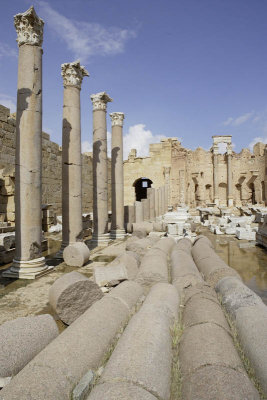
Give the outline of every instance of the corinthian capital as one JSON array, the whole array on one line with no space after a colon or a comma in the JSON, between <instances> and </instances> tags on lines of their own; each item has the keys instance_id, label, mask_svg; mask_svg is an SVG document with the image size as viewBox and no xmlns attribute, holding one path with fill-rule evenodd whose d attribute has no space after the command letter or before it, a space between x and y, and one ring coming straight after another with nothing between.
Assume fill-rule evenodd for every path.
<instances>
[{"instance_id":1,"label":"corinthian capital","mask_svg":"<svg viewBox=\"0 0 267 400\"><path fill-rule=\"evenodd\" d=\"M119 112L114 112L109 114L111 118L112 124L112 126L123 126L124 114L125 113Z\"/></svg>"},{"instance_id":2,"label":"corinthian capital","mask_svg":"<svg viewBox=\"0 0 267 400\"><path fill-rule=\"evenodd\" d=\"M91 95L91 99L93 106L93 110L102 110L106 111L106 104L113 101L107 94L106 92L102 92L95 94Z\"/></svg>"},{"instance_id":3,"label":"corinthian capital","mask_svg":"<svg viewBox=\"0 0 267 400\"><path fill-rule=\"evenodd\" d=\"M89 74L85 68L85 67L80 65L80 61L78 59L77 61L70 63L65 63L61 65L61 74L63 78L63 82L64 86L73 86L78 87L80 90L81 88L82 81L84 76L89 76Z\"/></svg>"},{"instance_id":4,"label":"corinthian capital","mask_svg":"<svg viewBox=\"0 0 267 400\"><path fill-rule=\"evenodd\" d=\"M43 31L44 21L38 17L32 5L26 12L18 14L14 16L14 24L17 34L17 41L19 46L25 44L37 46L41 46L43 41Z\"/></svg>"}]
</instances>

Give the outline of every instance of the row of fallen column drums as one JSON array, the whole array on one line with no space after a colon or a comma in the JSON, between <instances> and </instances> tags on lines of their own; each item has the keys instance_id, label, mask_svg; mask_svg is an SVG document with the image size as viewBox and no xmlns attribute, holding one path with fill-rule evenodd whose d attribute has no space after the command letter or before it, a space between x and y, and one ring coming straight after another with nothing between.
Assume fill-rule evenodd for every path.
<instances>
[{"instance_id":1,"label":"row of fallen column drums","mask_svg":"<svg viewBox=\"0 0 267 400\"><path fill-rule=\"evenodd\" d=\"M238 273L224 263L214 251L210 242L206 237L198 236L193 245L189 239L182 239L176 245L173 238L130 238L126 243L126 252L132 252L141 260L135 280L123 282L88 309L23 368L0 393L2 400L20 399L50 400L71 398L78 389L86 391L84 397L89 400L102 399L141 399L148 400L178 398L188 400L259 399L267 394L267 309L259 297L243 284ZM95 374L96 379L89 379L88 370Z\"/></svg>"}]
</instances>

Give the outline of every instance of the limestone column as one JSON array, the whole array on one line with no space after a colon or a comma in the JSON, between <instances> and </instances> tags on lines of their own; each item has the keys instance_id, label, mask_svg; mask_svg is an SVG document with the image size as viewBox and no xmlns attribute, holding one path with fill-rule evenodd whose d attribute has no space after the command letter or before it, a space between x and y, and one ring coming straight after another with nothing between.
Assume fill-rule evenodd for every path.
<instances>
[{"instance_id":1,"label":"limestone column","mask_svg":"<svg viewBox=\"0 0 267 400\"><path fill-rule=\"evenodd\" d=\"M92 241L93 245L103 245L109 242L108 225L108 176L107 153L107 136L106 113L107 103L113 101L104 91L96 94L91 95L91 98L93 106L93 225L94 227Z\"/></svg>"},{"instance_id":2,"label":"limestone column","mask_svg":"<svg viewBox=\"0 0 267 400\"><path fill-rule=\"evenodd\" d=\"M163 185L161 188L161 215L164 215L165 213L165 190Z\"/></svg>"},{"instance_id":3,"label":"limestone column","mask_svg":"<svg viewBox=\"0 0 267 400\"><path fill-rule=\"evenodd\" d=\"M135 221L136 223L141 222L145 221L144 220L144 212L143 205L141 201L135 201Z\"/></svg>"},{"instance_id":4,"label":"limestone column","mask_svg":"<svg viewBox=\"0 0 267 400\"><path fill-rule=\"evenodd\" d=\"M164 167L164 174L166 189L166 197L167 195L166 204L166 211L168 211L168 208L170 204L170 173L171 167Z\"/></svg>"},{"instance_id":5,"label":"limestone column","mask_svg":"<svg viewBox=\"0 0 267 400\"><path fill-rule=\"evenodd\" d=\"M141 202L143 205L144 221L149 221L150 219L150 201L147 197L147 199L142 199Z\"/></svg>"},{"instance_id":6,"label":"limestone column","mask_svg":"<svg viewBox=\"0 0 267 400\"><path fill-rule=\"evenodd\" d=\"M41 244L42 238L42 180L41 176L42 168L42 62L43 20L38 17L32 6L24 13L14 16L14 23L17 33L17 40L19 48L18 71L16 142L15 189L15 217L16 243L15 256L12 266L2 274L5 277L33 279L47 272L48 268L45 264L45 259L42 255L42 248Z\"/></svg>"},{"instance_id":7,"label":"limestone column","mask_svg":"<svg viewBox=\"0 0 267 400\"><path fill-rule=\"evenodd\" d=\"M168 186L166 183L164 186L164 197L165 209L165 213L168 212L168 192L169 194Z\"/></svg>"},{"instance_id":8,"label":"limestone column","mask_svg":"<svg viewBox=\"0 0 267 400\"><path fill-rule=\"evenodd\" d=\"M155 217L158 217L159 215L159 189L155 189Z\"/></svg>"},{"instance_id":9,"label":"limestone column","mask_svg":"<svg viewBox=\"0 0 267 400\"><path fill-rule=\"evenodd\" d=\"M82 212L82 166L81 143L80 103L80 94L82 81L84 76L90 76L83 66L81 66L79 60L71 63L66 63L61 65L61 74L63 78L64 91L63 106L62 141L62 241L61 252L67 246L83 239Z\"/></svg>"},{"instance_id":10,"label":"limestone column","mask_svg":"<svg viewBox=\"0 0 267 400\"><path fill-rule=\"evenodd\" d=\"M214 193L214 203L217 205L219 205L219 196L218 189L219 191L218 182L218 172L219 174L218 167L218 152L219 152L217 143L216 145L215 143L213 146L213 175Z\"/></svg>"},{"instance_id":11,"label":"limestone column","mask_svg":"<svg viewBox=\"0 0 267 400\"><path fill-rule=\"evenodd\" d=\"M227 146L227 190L228 202L228 206L231 207L233 206L233 193L232 174L232 146L233 145L229 144Z\"/></svg>"},{"instance_id":12,"label":"limestone column","mask_svg":"<svg viewBox=\"0 0 267 400\"><path fill-rule=\"evenodd\" d=\"M148 188L147 191L148 198L150 202L150 220L153 221L155 220L155 189L153 188Z\"/></svg>"},{"instance_id":13,"label":"limestone column","mask_svg":"<svg viewBox=\"0 0 267 400\"><path fill-rule=\"evenodd\" d=\"M112 123L112 134L111 157L111 174L112 196L112 211L111 234L111 239L121 238L125 237L124 222L124 191L123 168L123 126L124 114L120 112L115 112L110 114L111 119Z\"/></svg>"}]
</instances>

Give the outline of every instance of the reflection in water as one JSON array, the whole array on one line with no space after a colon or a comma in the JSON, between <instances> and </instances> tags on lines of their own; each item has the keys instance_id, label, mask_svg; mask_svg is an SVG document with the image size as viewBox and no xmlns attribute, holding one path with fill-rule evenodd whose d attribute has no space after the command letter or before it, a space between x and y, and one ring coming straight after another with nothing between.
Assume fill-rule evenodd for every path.
<instances>
[{"instance_id":1,"label":"reflection in water","mask_svg":"<svg viewBox=\"0 0 267 400\"><path fill-rule=\"evenodd\" d=\"M209 237L214 246L216 252L227 264L238 272L247 286L259 295L267 305L267 251L261 247L255 246L250 242L242 240L241 241L231 236L218 236L211 233L207 230L205 230L204 234Z\"/></svg>"}]
</instances>

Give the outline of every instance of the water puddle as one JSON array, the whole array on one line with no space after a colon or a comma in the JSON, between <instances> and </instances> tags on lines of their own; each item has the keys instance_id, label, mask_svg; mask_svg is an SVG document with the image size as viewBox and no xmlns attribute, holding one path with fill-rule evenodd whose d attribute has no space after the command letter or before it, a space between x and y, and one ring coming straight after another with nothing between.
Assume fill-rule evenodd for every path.
<instances>
[{"instance_id":1,"label":"water puddle","mask_svg":"<svg viewBox=\"0 0 267 400\"><path fill-rule=\"evenodd\" d=\"M203 229L202 232L210 239L214 246L216 252L227 264L238 272L246 285L261 297L265 304L267 304L267 250L254 244L254 242L250 242L243 240L239 240L234 237L225 235L221 236L215 235L209 232L209 230Z\"/></svg>"}]
</instances>

